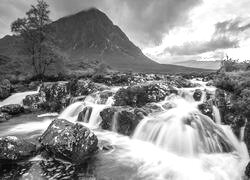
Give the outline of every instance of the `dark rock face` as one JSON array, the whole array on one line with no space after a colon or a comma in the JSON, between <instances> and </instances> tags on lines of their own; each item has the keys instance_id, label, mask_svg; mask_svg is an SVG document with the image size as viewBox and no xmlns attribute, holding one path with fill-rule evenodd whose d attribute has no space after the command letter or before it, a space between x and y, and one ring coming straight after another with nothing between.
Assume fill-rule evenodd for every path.
<instances>
[{"instance_id":1,"label":"dark rock face","mask_svg":"<svg viewBox=\"0 0 250 180\"><path fill-rule=\"evenodd\" d=\"M9 163L14 162L18 162L16 161L22 160L33 155L34 154L36 150L36 146L33 144L29 142L22 139L18 138L14 136L9 136L5 137L1 137L0 140L0 157L1 163L5 162Z\"/></svg>"},{"instance_id":2,"label":"dark rock face","mask_svg":"<svg viewBox=\"0 0 250 180\"><path fill-rule=\"evenodd\" d=\"M11 117L12 116L7 113L1 112L0 113L0 122L4 122L8 121Z\"/></svg>"},{"instance_id":3,"label":"dark rock face","mask_svg":"<svg viewBox=\"0 0 250 180\"><path fill-rule=\"evenodd\" d=\"M58 82L54 83L44 83L41 88L40 91L41 96L44 97L45 97L46 101L41 104L43 110L58 112L60 111L64 108L68 106L70 99L70 92L68 88L67 87L67 83L69 82Z\"/></svg>"},{"instance_id":4,"label":"dark rock face","mask_svg":"<svg viewBox=\"0 0 250 180\"><path fill-rule=\"evenodd\" d=\"M84 122L88 123L92 112L92 107L88 106L84 108L79 114L77 120L79 122Z\"/></svg>"},{"instance_id":5,"label":"dark rock face","mask_svg":"<svg viewBox=\"0 0 250 180\"><path fill-rule=\"evenodd\" d=\"M162 84L155 84L151 83L153 84L143 85L138 85L129 87L125 89L125 88L120 89L115 95L114 97L115 101L114 105L119 106L124 106L141 107L146 104L152 102L158 102L164 100L164 99L166 96L171 94L171 89L169 86Z\"/></svg>"},{"instance_id":6,"label":"dark rock face","mask_svg":"<svg viewBox=\"0 0 250 180\"><path fill-rule=\"evenodd\" d=\"M101 118L102 116L102 121L100 125L102 129L109 130L113 130L125 135L131 135L134 131L134 130L140 121L146 115L148 114L141 109L137 109L139 108L134 109L130 107L112 107L104 109L100 114ZM114 121L115 118L116 120L116 122L112 122Z\"/></svg>"},{"instance_id":7,"label":"dark rock face","mask_svg":"<svg viewBox=\"0 0 250 180\"><path fill-rule=\"evenodd\" d=\"M200 105L199 103L198 108L201 112L203 114L211 118L212 120L213 118L213 108L211 104L211 103L206 102L201 104Z\"/></svg>"},{"instance_id":8,"label":"dark rock face","mask_svg":"<svg viewBox=\"0 0 250 180\"><path fill-rule=\"evenodd\" d=\"M98 139L89 129L80 124L74 124L66 120L56 119L50 125L40 138L40 142L42 146L42 149L50 155L59 158L67 160L74 163L81 163L97 150Z\"/></svg>"},{"instance_id":9,"label":"dark rock face","mask_svg":"<svg viewBox=\"0 0 250 180\"><path fill-rule=\"evenodd\" d=\"M250 178L250 163L248 163L248 166L247 164L245 171L245 175L248 177L246 178Z\"/></svg>"},{"instance_id":10,"label":"dark rock face","mask_svg":"<svg viewBox=\"0 0 250 180\"><path fill-rule=\"evenodd\" d=\"M11 105L7 105L0 107L0 112L7 113L10 115L16 115L21 113L24 112L24 109L21 105L17 104L9 104Z\"/></svg>"},{"instance_id":11,"label":"dark rock face","mask_svg":"<svg viewBox=\"0 0 250 180\"><path fill-rule=\"evenodd\" d=\"M24 106L28 106L31 110L35 111L41 108L43 103L47 101L46 100L45 97L44 97L39 94L34 94L32 95L27 95L23 100L23 104Z\"/></svg>"},{"instance_id":12,"label":"dark rock face","mask_svg":"<svg viewBox=\"0 0 250 180\"><path fill-rule=\"evenodd\" d=\"M202 96L202 91L200 89L196 89L193 95L194 100L196 101L200 101Z\"/></svg>"},{"instance_id":13,"label":"dark rock face","mask_svg":"<svg viewBox=\"0 0 250 180\"><path fill-rule=\"evenodd\" d=\"M59 112L63 109L68 106L74 97L79 96L88 95L95 92L104 90L109 88L107 86L96 83L94 83L88 80L73 80L68 82L67 81L51 82L44 83L41 87L39 94L31 95L26 96L26 97L23 101L24 105L29 106L32 110L36 110L40 109L53 112Z\"/></svg>"},{"instance_id":14,"label":"dark rock face","mask_svg":"<svg viewBox=\"0 0 250 180\"><path fill-rule=\"evenodd\" d=\"M0 99L4 99L11 95L11 84L9 80L5 79L1 81L0 84Z\"/></svg>"},{"instance_id":15,"label":"dark rock face","mask_svg":"<svg viewBox=\"0 0 250 180\"><path fill-rule=\"evenodd\" d=\"M246 124L244 134L244 140L246 144L248 151L249 153L250 151L250 123L249 120ZM249 166L249 171L248 172L250 176L250 164Z\"/></svg>"},{"instance_id":16,"label":"dark rock face","mask_svg":"<svg viewBox=\"0 0 250 180\"><path fill-rule=\"evenodd\" d=\"M108 87L102 84L91 82L93 81L87 80L83 80L84 79L80 80L73 80L69 82L68 86L70 93L71 91L72 96L77 96L88 95L95 92L100 91L104 91L102 90L108 89Z\"/></svg>"}]
</instances>

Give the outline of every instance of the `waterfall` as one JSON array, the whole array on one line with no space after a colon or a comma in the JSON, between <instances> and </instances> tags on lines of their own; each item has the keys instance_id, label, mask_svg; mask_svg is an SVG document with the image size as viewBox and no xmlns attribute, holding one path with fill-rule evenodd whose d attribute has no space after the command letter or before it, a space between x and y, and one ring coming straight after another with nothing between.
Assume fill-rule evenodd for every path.
<instances>
[{"instance_id":1,"label":"waterfall","mask_svg":"<svg viewBox=\"0 0 250 180\"><path fill-rule=\"evenodd\" d=\"M213 111L214 119L217 124L221 124L221 118L219 109L215 106L213 104Z\"/></svg>"},{"instance_id":2,"label":"waterfall","mask_svg":"<svg viewBox=\"0 0 250 180\"><path fill-rule=\"evenodd\" d=\"M87 107L86 111L84 115L84 121L85 125L92 127L98 127L99 124L101 120L100 113L103 109L112 105L113 103L113 98L112 96L107 99L105 104L98 104L101 102L100 97L101 96L97 93L89 95L88 95L83 102L79 101L74 103L70 105L60 114L58 118L63 119L70 120L68 121L76 122L79 114L83 109Z\"/></svg>"},{"instance_id":3,"label":"waterfall","mask_svg":"<svg viewBox=\"0 0 250 180\"><path fill-rule=\"evenodd\" d=\"M78 114L82 111L85 106L85 103L83 102L76 102L70 105L60 114L58 118L61 119L65 119L69 121L75 122L77 120Z\"/></svg>"},{"instance_id":4,"label":"waterfall","mask_svg":"<svg viewBox=\"0 0 250 180\"><path fill-rule=\"evenodd\" d=\"M112 129L111 129L113 132L117 132L118 124L118 118L119 112L115 112L112 118Z\"/></svg>"},{"instance_id":5,"label":"waterfall","mask_svg":"<svg viewBox=\"0 0 250 180\"><path fill-rule=\"evenodd\" d=\"M150 116L145 118L140 122L135 131L133 138L153 143L157 146L166 151L186 156L196 156L203 153L207 153L209 154L213 153L236 152L240 154L246 151L242 149L242 147L230 128L226 129L215 123L208 117L200 113L196 107L196 103L190 103L190 102L180 98L174 98L172 103L175 104L174 108L163 112L154 116Z\"/></svg>"}]
</instances>

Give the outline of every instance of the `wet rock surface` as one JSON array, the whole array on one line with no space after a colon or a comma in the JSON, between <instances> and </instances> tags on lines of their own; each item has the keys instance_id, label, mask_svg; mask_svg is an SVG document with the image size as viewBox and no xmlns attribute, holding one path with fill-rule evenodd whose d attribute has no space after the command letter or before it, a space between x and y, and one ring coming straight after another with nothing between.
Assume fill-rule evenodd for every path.
<instances>
[{"instance_id":1,"label":"wet rock surface","mask_svg":"<svg viewBox=\"0 0 250 180\"><path fill-rule=\"evenodd\" d=\"M193 95L194 100L196 101L200 101L202 96L202 91L200 89L196 89Z\"/></svg>"},{"instance_id":2,"label":"wet rock surface","mask_svg":"<svg viewBox=\"0 0 250 180\"><path fill-rule=\"evenodd\" d=\"M24 112L24 109L21 105L17 104L9 104L11 105L7 105L0 107L0 112L4 113L8 113L10 115L16 115Z\"/></svg>"},{"instance_id":3,"label":"wet rock surface","mask_svg":"<svg viewBox=\"0 0 250 180\"><path fill-rule=\"evenodd\" d=\"M8 136L6 137L1 137L0 140L0 159L1 163L10 163L20 161L32 156L33 155L35 154L36 150L36 145L25 140L17 137L15 136Z\"/></svg>"},{"instance_id":4,"label":"wet rock surface","mask_svg":"<svg viewBox=\"0 0 250 180\"><path fill-rule=\"evenodd\" d=\"M199 104L198 107L198 108L201 112L203 114L211 118L212 119L214 119L213 110L212 104L208 102L204 102L206 103Z\"/></svg>"},{"instance_id":5,"label":"wet rock surface","mask_svg":"<svg viewBox=\"0 0 250 180\"><path fill-rule=\"evenodd\" d=\"M11 84L9 80L5 79L1 81L0 84L0 99L4 99L10 96L11 94Z\"/></svg>"},{"instance_id":6,"label":"wet rock surface","mask_svg":"<svg viewBox=\"0 0 250 180\"><path fill-rule=\"evenodd\" d=\"M52 112L59 112L70 104L75 97L88 95L95 92L104 90L109 88L106 86L101 84L95 83L89 80L72 80L70 81L48 82L42 84L42 85L38 94L32 95L28 95L23 101L24 105L29 107L30 109L35 110L44 110Z\"/></svg>"},{"instance_id":7,"label":"wet rock surface","mask_svg":"<svg viewBox=\"0 0 250 180\"><path fill-rule=\"evenodd\" d=\"M158 102L164 100L166 96L170 95L174 90L174 89L167 85L163 84L159 84L151 83L152 84L131 86L127 88L123 88L119 90L118 91L115 95L114 98L115 100L114 105L117 106L124 106L141 107L146 104L152 102Z\"/></svg>"},{"instance_id":8,"label":"wet rock surface","mask_svg":"<svg viewBox=\"0 0 250 180\"><path fill-rule=\"evenodd\" d=\"M110 107L112 108L107 108L100 112L100 116L102 117L102 121L100 125L101 128L107 130L112 130L117 132L121 134L127 135L131 135L138 124L143 118L147 114L143 109L127 107Z\"/></svg>"},{"instance_id":9,"label":"wet rock surface","mask_svg":"<svg viewBox=\"0 0 250 180\"><path fill-rule=\"evenodd\" d=\"M79 122L84 122L88 123L92 112L93 108L89 106L85 107L79 114L77 120Z\"/></svg>"},{"instance_id":10,"label":"wet rock surface","mask_svg":"<svg viewBox=\"0 0 250 180\"><path fill-rule=\"evenodd\" d=\"M67 160L74 163L81 163L83 162L98 149L97 146L98 140L94 133L84 126L80 124L74 124L68 121L60 119L55 119L50 125L40 138L40 142L43 150L51 156Z\"/></svg>"},{"instance_id":11,"label":"wet rock surface","mask_svg":"<svg viewBox=\"0 0 250 180\"><path fill-rule=\"evenodd\" d=\"M5 122L9 120L12 116L7 113L1 112L0 113L0 122Z\"/></svg>"},{"instance_id":12,"label":"wet rock surface","mask_svg":"<svg viewBox=\"0 0 250 180\"><path fill-rule=\"evenodd\" d=\"M73 164L54 159L50 159L48 160L32 161L28 162L24 162L16 164L9 164L2 167L0 172L0 178L3 179L37 179L35 180L52 179L58 180L65 179L88 179L95 178L95 171L94 166L90 163L92 162L87 163L84 163L78 166Z\"/></svg>"}]
</instances>

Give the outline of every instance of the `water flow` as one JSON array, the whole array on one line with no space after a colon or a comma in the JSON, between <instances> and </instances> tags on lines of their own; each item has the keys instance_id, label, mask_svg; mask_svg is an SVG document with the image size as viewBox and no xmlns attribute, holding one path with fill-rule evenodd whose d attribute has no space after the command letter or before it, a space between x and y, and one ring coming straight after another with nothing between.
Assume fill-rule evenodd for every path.
<instances>
[{"instance_id":1,"label":"water flow","mask_svg":"<svg viewBox=\"0 0 250 180\"><path fill-rule=\"evenodd\" d=\"M95 95L91 95L87 96L83 102L76 102L70 105L60 114L58 118L64 119L68 120L72 122L76 122L79 114L86 106L87 108L87 109L84 115L84 122L87 126L92 127L98 127L99 124L101 120L100 113L101 111L107 107L111 106L112 103L113 105L113 97L109 97L106 102L105 104L99 104L101 101L99 94L93 94Z\"/></svg>"},{"instance_id":2,"label":"water flow","mask_svg":"<svg viewBox=\"0 0 250 180\"><path fill-rule=\"evenodd\" d=\"M213 104L213 111L214 119L217 124L221 124L221 118L219 109L215 106Z\"/></svg>"},{"instance_id":3,"label":"water flow","mask_svg":"<svg viewBox=\"0 0 250 180\"><path fill-rule=\"evenodd\" d=\"M170 99L168 99L169 103L174 104L173 108L165 111L160 114L154 116L150 116L145 118L140 122L135 131L133 138L138 139L152 143L164 150L170 152L183 156L196 156L203 153L211 154L212 153L237 152L239 154L245 154L242 156L246 156L247 152L241 144L234 135L230 128L222 128L222 126L213 122L213 120L206 116L200 113L197 107L197 103L189 100L191 99L186 100L181 97L177 97ZM217 117L215 118L218 123L220 123L220 116L216 108L214 108Z\"/></svg>"},{"instance_id":4,"label":"water flow","mask_svg":"<svg viewBox=\"0 0 250 180\"><path fill-rule=\"evenodd\" d=\"M111 129L113 132L117 132L118 124L118 118L119 112L115 112L112 118L112 129Z\"/></svg>"},{"instance_id":5,"label":"water flow","mask_svg":"<svg viewBox=\"0 0 250 180\"><path fill-rule=\"evenodd\" d=\"M13 94L4 100L0 102L0 107L5 105L14 104L18 104L23 105L23 100L27 95L31 95L36 94L39 92L40 88L39 86L38 89L35 91L31 91L16 93Z\"/></svg>"}]
</instances>

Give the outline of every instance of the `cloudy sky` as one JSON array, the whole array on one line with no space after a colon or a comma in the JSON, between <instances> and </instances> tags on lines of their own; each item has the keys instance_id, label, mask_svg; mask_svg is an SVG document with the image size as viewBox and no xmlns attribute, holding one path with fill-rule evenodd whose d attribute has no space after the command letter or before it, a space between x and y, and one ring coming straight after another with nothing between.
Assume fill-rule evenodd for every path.
<instances>
[{"instance_id":1,"label":"cloudy sky","mask_svg":"<svg viewBox=\"0 0 250 180\"><path fill-rule=\"evenodd\" d=\"M227 55L235 59L245 60L250 58L250 0L152 0L47 0L50 6L52 20L92 7L96 7L106 13L111 19L116 24L124 31L133 42L141 48L146 55L155 60L162 63L171 63L179 61L192 60L218 60L222 59ZM19 17L23 17L25 12L29 9L30 5L35 3L35 0L0 0L0 38L10 33L10 23Z\"/></svg>"}]
</instances>

